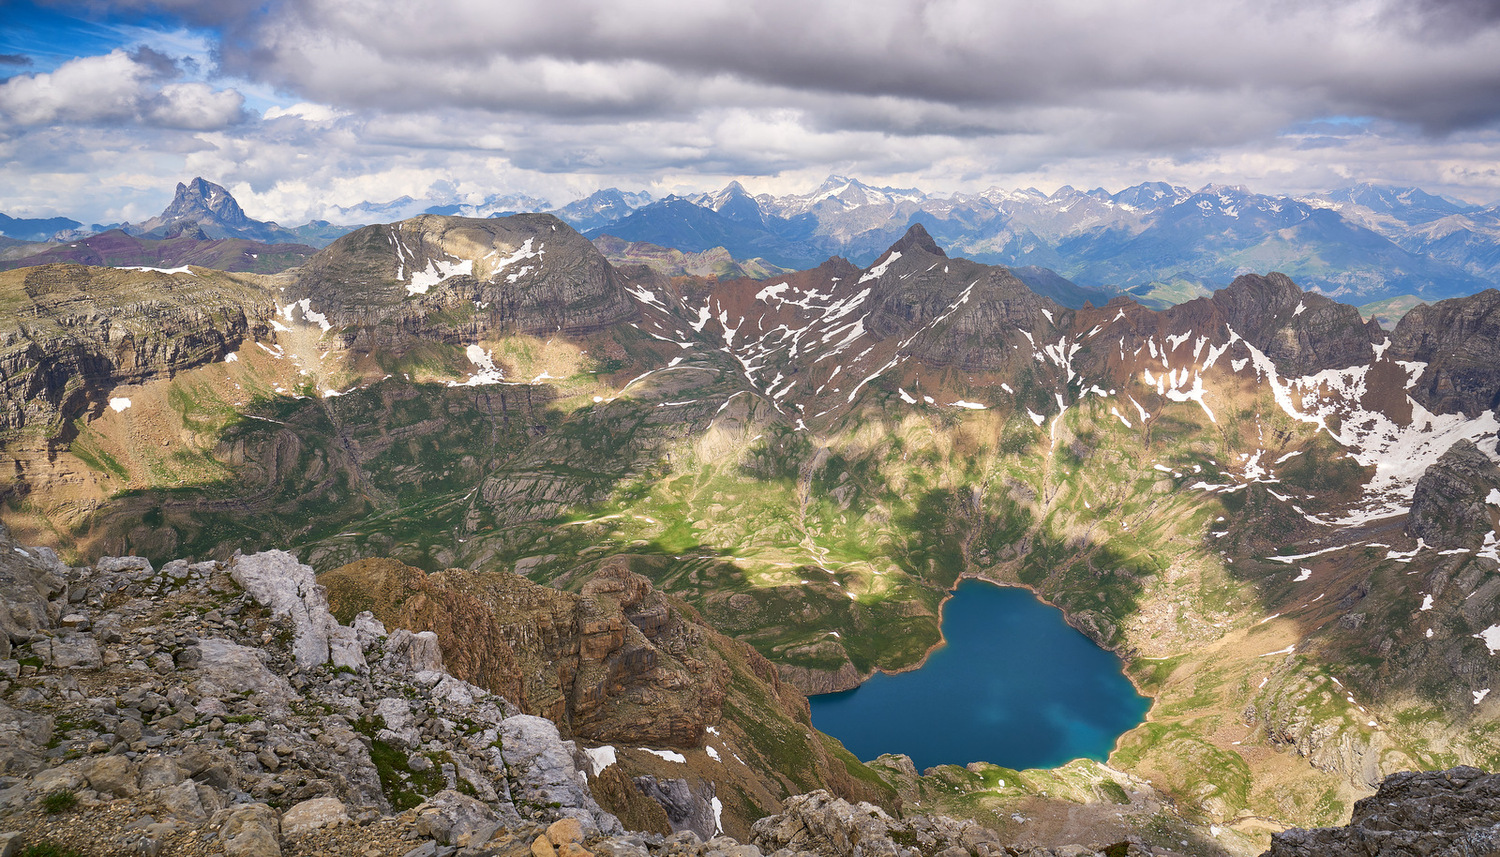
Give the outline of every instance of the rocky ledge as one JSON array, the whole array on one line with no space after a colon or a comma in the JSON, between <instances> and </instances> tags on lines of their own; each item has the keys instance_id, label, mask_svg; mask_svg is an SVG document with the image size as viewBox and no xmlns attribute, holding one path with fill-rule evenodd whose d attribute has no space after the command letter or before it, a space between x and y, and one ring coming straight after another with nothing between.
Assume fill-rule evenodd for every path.
<instances>
[{"instance_id":1,"label":"rocky ledge","mask_svg":"<svg viewBox=\"0 0 1500 857\"><path fill-rule=\"evenodd\" d=\"M0 854L161 855L428 857L504 855L519 857L748 857L817 854L851 857L1146 854L1138 845L1018 852L975 823L925 815L898 820L871 803L851 803L822 791L787 799L782 813L757 821L749 845L721 835L631 833L595 800L587 772L598 763L545 718L523 714L506 699L450 674L436 633L387 628L366 611L344 626L329 612L325 590L291 554L273 551L217 562L152 564L139 557L102 558L91 567L69 568L49 549L18 546L0 524Z\"/></svg>"},{"instance_id":2,"label":"rocky ledge","mask_svg":"<svg viewBox=\"0 0 1500 857\"><path fill-rule=\"evenodd\" d=\"M1462 765L1442 772L1401 772L1385 778L1375 795L1356 801L1349 824L1341 828L1293 829L1273 835L1271 848L1261 857L1401 857L1405 855L1500 855L1500 776Z\"/></svg>"}]
</instances>

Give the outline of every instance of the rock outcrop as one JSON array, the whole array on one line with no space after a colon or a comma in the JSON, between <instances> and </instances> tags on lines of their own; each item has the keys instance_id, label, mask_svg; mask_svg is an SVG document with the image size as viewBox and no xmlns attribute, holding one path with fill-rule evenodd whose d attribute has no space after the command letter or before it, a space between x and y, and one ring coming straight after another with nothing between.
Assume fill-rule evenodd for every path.
<instances>
[{"instance_id":1,"label":"rock outcrop","mask_svg":"<svg viewBox=\"0 0 1500 857\"><path fill-rule=\"evenodd\" d=\"M945 857L995 857L1020 854L1029 857L1089 857L1101 853L1131 857L1143 857L1152 853L1139 843L1126 841L1095 847L1068 846L1061 849L1028 848L1019 850L1007 846L996 833L969 820L960 820L938 815L919 815L898 819L869 804L853 804L821 791L788 798L780 814L763 818L754 825L752 843L764 852L811 851L826 857L907 857L911 855L941 855Z\"/></svg>"},{"instance_id":2,"label":"rock outcrop","mask_svg":"<svg viewBox=\"0 0 1500 857\"><path fill-rule=\"evenodd\" d=\"M1490 493L1500 488L1500 468L1471 441L1459 440L1450 447L1441 458L1427 469L1417 483L1406 528L1408 535L1423 539L1428 546L1441 549L1480 548L1486 534L1494 529L1494 514L1487 503Z\"/></svg>"},{"instance_id":3,"label":"rock outcrop","mask_svg":"<svg viewBox=\"0 0 1500 857\"><path fill-rule=\"evenodd\" d=\"M1396 773L1384 779L1376 793L1355 803L1349 824L1341 828L1293 829L1272 835L1272 846L1261 857L1395 857L1402 855L1484 855L1500 853L1500 776L1469 767L1456 767L1445 771Z\"/></svg>"},{"instance_id":4,"label":"rock outcrop","mask_svg":"<svg viewBox=\"0 0 1500 857\"><path fill-rule=\"evenodd\" d=\"M1394 359L1427 363L1411 389L1411 396L1435 413L1461 412L1473 418L1500 405L1500 372L1493 357L1500 348L1500 291L1487 289L1477 294L1416 306L1402 318L1391 335L1391 354Z\"/></svg>"},{"instance_id":5,"label":"rock outcrop","mask_svg":"<svg viewBox=\"0 0 1500 857\"><path fill-rule=\"evenodd\" d=\"M717 724L729 677L725 663L703 639L711 631L687 620L643 579L618 563L604 567L576 594L540 586L518 576L453 569L431 575L390 560L364 560L321 575L337 614L346 616L365 608L387 625L434 632L454 673L514 701L521 709L560 724L571 736L601 743L630 742L690 748L701 744L707 726Z\"/></svg>"}]
</instances>

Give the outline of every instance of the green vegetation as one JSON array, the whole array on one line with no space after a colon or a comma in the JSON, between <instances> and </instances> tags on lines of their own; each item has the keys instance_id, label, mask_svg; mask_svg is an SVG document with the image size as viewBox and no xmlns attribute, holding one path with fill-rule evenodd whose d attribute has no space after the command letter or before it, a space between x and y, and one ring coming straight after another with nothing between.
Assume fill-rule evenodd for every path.
<instances>
[{"instance_id":1,"label":"green vegetation","mask_svg":"<svg viewBox=\"0 0 1500 857\"><path fill-rule=\"evenodd\" d=\"M59 789L51 792L41 798L40 803L41 808L47 813L54 814L65 812L74 808L78 802L78 798L75 792L70 789Z\"/></svg>"}]
</instances>

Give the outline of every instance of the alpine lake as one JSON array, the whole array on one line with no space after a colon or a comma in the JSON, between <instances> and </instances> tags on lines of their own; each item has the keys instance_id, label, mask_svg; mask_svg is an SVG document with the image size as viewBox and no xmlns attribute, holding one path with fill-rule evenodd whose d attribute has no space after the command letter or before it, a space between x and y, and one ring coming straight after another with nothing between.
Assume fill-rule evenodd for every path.
<instances>
[{"instance_id":1,"label":"alpine lake","mask_svg":"<svg viewBox=\"0 0 1500 857\"><path fill-rule=\"evenodd\" d=\"M860 760L872 760L884 752L910 755L919 771L936 765L987 762L1011 769L1052 768L1081 757L1105 761L1119 736L1141 722L1152 700L1140 696L1124 674L1122 661L1067 624L1059 610L1040 601L1028 591L967 578L943 607L942 629L946 641L917 670L894 674L877 673L854 690L810 697L812 720L817 728L838 738Z\"/></svg>"}]
</instances>

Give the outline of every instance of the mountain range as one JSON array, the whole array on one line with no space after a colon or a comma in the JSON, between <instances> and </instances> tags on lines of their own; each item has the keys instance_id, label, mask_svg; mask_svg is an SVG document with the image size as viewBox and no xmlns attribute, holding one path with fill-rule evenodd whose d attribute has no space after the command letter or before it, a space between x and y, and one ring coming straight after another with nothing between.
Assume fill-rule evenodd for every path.
<instances>
[{"instance_id":1,"label":"mountain range","mask_svg":"<svg viewBox=\"0 0 1500 857\"><path fill-rule=\"evenodd\" d=\"M848 177L832 176L810 194L752 195L737 181L714 193L656 199L649 193L606 189L558 208L539 198L516 194L459 202L451 189L426 196L337 208L338 220L348 224L389 221L426 213L484 218L545 209L594 239L605 236L692 254L720 250L739 262L757 260L768 271L813 267L836 255L865 265L917 222L945 246L976 261L1007 265L1064 305L1074 309L1124 293L1157 308L1206 294L1244 272L1281 270L1306 287L1392 319L1411 304L1479 292L1500 278L1500 205L1477 206L1409 189L1364 184L1300 197L1262 195L1241 187L1212 185L1196 191L1152 181L1114 193L1063 187L1048 195L1035 189L940 195L916 189L875 188ZM160 240L194 227L207 238L322 246L358 227L317 221L290 229L248 217L224 188L200 178L181 185L163 214L139 224L115 225L130 235ZM0 216L1 253L12 261L54 250L17 242L71 243L112 227L85 228L69 218L24 220Z\"/></svg>"},{"instance_id":2,"label":"mountain range","mask_svg":"<svg viewBox=\"0 0 1500 857\"><path fill-rule=\"evenodd\" d=\"M1389 330L1281 272L1243 273L1212 293L1157 310L1125 295L1071 307L1036 291L1012 269L961 256L916 222L862 265L841 256L762 279L708 276L611 261L590 238L549 213L494 218L429 215L356 229L279 274L44 265L0 273L0 445L11 463L0 487L6 524L21 544L48 544L75 566L102 555L232 562L236 553L283 548L320 573L382 557L437 575L504 574L581 595L607 566L638 575L694 619L753 648L770 678L811 694L851 688L875 671L913 668L940 640L941 603L964 575L1032 589L1095 641L1120 653L1136 686L1154 699L1148 721L1122 737L1107 762L1021 773L983 763L909 772L896 757L845 763L851 778L900 793L911 809L972 817L999 830L1018 830L1013 817L1111 815L1122 782L1175 808L1133 828L1162 847L1192 838L1195 853L1258 853L1279 827L1342 824L1352 803L1397 770L1498 765L1500 625L1500 290L1415 305ZM798 780L800 754L775 751L813 732L744 733L773 772ZM1185 223L1207 198L1160 186L1139 191ZM720 204L743 226L762 206L731 188ZM767 229L808 216L836 194L766 217ZM1095 207L1124 219L1129 197ZM675 198L672 211L718 210ZM1310 205L1310 220L1344 215ZM1238 219L1275 218L1270 205Z\"/></svg>"},{"instance_id":3,"label":"mountain range","mask_svg":"<svg viewBox=\"0 0 1500 857\"><path fill-rule=\"evenodd\" d=\"M1367 184L1306 198L1271 197L1239 187L1208 186L1195 192L1156 181L1114 193L1061 188L1050 195L1033 189L939 196L914 189L877 188L834 175L809 195L752 196L737 182L716 193L665 199L639 208L617 222L586 228L587 235L607 234L691 251L722 244L736 257L759 256L775 264L800 268L839 254L864 265L916 222L942 243L967 257L995 264L1044 267L1079 285L1108 293L1125 292L1159 306L1203 294L1247 271L1282 270L1313 289L1360 305L1405 294L1428 300L1473 293L1493 284L1500 267L1500 206L1467 206L1411 189L1386 189Z\"/></svg>"}]
</instances>

